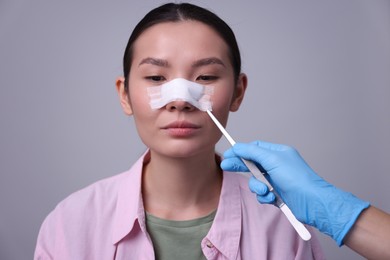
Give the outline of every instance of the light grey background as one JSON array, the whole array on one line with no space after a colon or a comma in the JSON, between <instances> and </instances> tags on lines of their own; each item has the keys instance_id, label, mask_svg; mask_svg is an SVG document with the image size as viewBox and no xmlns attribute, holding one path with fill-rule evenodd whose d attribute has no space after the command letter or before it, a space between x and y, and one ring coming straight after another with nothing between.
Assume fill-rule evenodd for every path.
<instances>
[{"instance_id":1,"label":"light grey background","mask_svg":"<svg viewBox=\"0 0 390 260\"><path fill-rule=\"evenodd\" d=\"M98 1L0 0L0 236L0 259L31 259L38 230L44 218L57 203L71 193L95 181L128 169L145 148L139 140L131 118L125 117L120 108L114 85L115 77L121 74L121 60L130 32L145 13L164 1ZM261 139L295 146L317 172L327 180L389 212L390 154L390 1L371 0L285 1L191 1L213 10L229 23L236 33L242 53L243 67L249 78L249 86L244 104L238 112L231 115L228 129L237 140L246 141ZM339 249L331 239L319 233L320 240L329 259L362 259L346 247ZM220 152L229 146L224 138L219 145Z\"/></svg>"}]
</instances>

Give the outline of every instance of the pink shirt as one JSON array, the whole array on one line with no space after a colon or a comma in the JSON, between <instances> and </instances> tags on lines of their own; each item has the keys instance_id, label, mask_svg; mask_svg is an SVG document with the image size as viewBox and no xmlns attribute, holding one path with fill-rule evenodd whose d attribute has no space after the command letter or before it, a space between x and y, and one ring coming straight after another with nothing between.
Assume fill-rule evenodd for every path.
<instances>
[{"instance_id":1,"label":"pink shirt","mask_svg":"<svg viewBox=\"0 0 390 260\"><path fill-rule=\"evenodd\" d=\"M97 182L71 195L60 203L47 217L43 223L38 238L34 259L54 259L58 260L83 259L154 259L154 252L152 244L146 229L144 208L141 193L141 178L144 157L141 157L129 171ZM254 194L248 189L248 180L245 176L234 173L224 172L222 188L217 212L210 230L200 244L207 259L325 259L318 241L312 231L312 239L307 242L301 240L280 210L273 206L258 204Z\"/></svg>"}]
</instances>

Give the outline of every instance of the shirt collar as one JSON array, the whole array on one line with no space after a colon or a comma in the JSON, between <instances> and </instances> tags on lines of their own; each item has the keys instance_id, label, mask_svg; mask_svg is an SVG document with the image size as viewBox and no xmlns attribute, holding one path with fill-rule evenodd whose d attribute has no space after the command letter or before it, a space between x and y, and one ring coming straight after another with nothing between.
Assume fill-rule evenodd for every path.
<instances>
[{"instance_id":1,"label":"shirt collar","mask_svg":"<svg viewBox=\"0 0 390 260\"><path fill-rule=\"evenodd\" d=\"M224 255L229 259L235 259L238 253L241 234L241 220L242 216L241 209L241 198L239 182L235 173L223 172L223 180L220 198L216 215L211 228L206 238ZM126 174L124 181L119 185L117 205L114 218L112 241L113 245L117 243L130 233L134 226L136 220L138 220L141 229L146 233L145 220L145 215L141 192L142 173L143 165L151 159L149 150L142 156L136 162Z\"/></svg>"},{"instance_id":2,"label":"shirt collar","mask_svg":"<svg viewBox=\"0 0 390 260\"><path fill-rule=\"evenodd\" d=\"M142 230L145 231L145 216L143 203L141 193L142 170L145 163L150 160L150 154L148 149L135 163L126 174L124 180L119 185L116 209L114 214L114 218L112 238L112 243L115 244L122 240L126 235L130 233L134 226L136 220L138 220Z\"/></svg>"}]
</instances>

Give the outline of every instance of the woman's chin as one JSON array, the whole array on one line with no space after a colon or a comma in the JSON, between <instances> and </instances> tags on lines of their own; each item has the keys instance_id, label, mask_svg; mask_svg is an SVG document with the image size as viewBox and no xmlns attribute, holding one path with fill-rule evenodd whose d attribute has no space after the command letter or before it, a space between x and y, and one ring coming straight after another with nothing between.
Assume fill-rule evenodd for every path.
<instances>
[{"instance_id":1,"label":"woman's chin","mask_svg":"<svg viewBox=\"0 0 390 260\"><path fill-rule=\"evenodd\" d=\"M201 154L210 153L214 153L215 146L200 146L199 143L194 144L194 143L187 142L182 140L175 140L175 141L168 143L170 144L165 144L151 146L149 148L152 152L153 153L159 154L162 156L174 158L183 158L181 159L189 158L200 155Z\"/></svg>"}]
</instances>

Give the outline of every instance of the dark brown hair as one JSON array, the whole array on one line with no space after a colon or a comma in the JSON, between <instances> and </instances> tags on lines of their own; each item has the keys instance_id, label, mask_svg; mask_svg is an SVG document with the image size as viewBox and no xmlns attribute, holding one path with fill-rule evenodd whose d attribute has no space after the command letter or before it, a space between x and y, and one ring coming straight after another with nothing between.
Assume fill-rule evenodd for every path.
<instances>
[{"instance_id":1,"label":"dark brown hair","mask_svg":"<svg viewBox=\"0 0 390 260\"><path fill-rule=\"evenodd\" d=\"M135 27L130 37L126 47L123 59L123 71L125 79L125 89L128 90L128 79L131 67L131 64L133 56L133 45L137 38L147 29L157 24L165 22L175 22L189 20L199 21L211 27L218 33L228 46L229 50L229 55L233 68L235 81L237 81L241 70L241 60L239 48L234 34L232 30L224 21L211 11L195 5L187 3L168 3L154 9L149 12L145 16Z\"/></svg>"}]
</instances>

